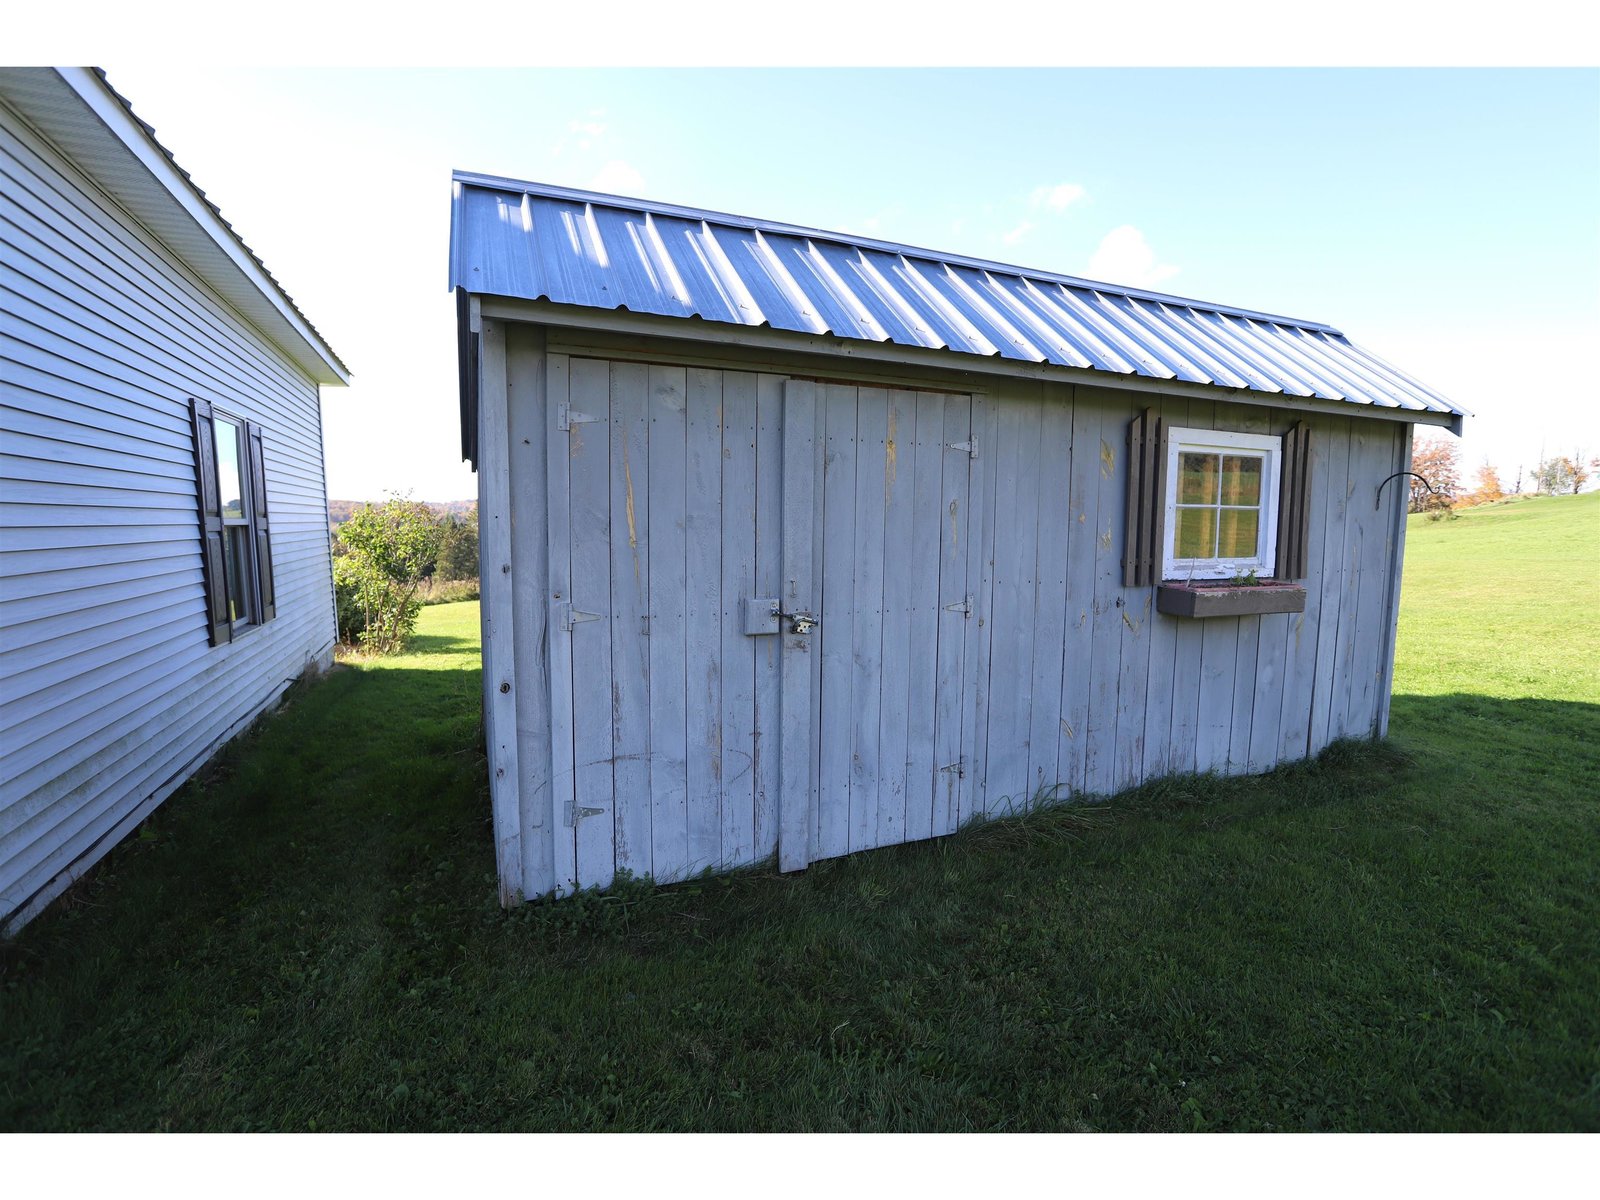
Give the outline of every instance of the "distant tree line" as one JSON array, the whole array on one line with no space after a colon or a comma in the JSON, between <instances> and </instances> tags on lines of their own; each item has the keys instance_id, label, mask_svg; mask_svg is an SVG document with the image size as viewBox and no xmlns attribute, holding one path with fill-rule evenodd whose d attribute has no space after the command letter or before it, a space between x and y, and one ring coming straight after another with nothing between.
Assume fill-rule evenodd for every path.
<instances>
[{"instance_id":1,"label":"distant tree line","mask_svg":"<svg viewBox=\"0 0 1600 1200\"><path fill-rule=\"evenodd\" d=\"M1524 470L1519 467L1511 490L1505 489L1495 467L1486 460L1476 470L1470 487L1463 486L1461 479L1460 450L1454 439L1420 438L1414 443L1412 469L1427 482L1410 479L1409 512L1428 514L1433 520L1448 516L1457 508L1495 502L1522 493ZM1582 451L1575 451L1570 455L1542 458L1528 475L1535 493L1548 495L1577 494L1600 467L1600 457L1586 457Z\"/></svg>"},{"instance_id":2,"label":"distant tree line","mask_svg":"<svg viewBox=\"0 0 1600 1200\"><path fill-rule=\"evenodd\" d=\"M340 640L377 654L398 653L413 634L419 610L425 603L477 598L479 569L477 516L475 504L464 512L443 511L437 506L395 495L380 503L355 506L337 523L332 537L334 585Z\"/></svg>"}]
</instances>

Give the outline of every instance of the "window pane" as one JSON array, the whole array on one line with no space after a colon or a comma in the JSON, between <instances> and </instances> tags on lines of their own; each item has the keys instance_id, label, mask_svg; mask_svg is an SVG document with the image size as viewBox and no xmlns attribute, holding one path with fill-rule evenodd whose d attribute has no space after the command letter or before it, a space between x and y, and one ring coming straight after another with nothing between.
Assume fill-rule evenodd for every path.
<instances>
[{"instance_id":1,"label":"window pane","mask_svg":"<svg viewBox=\"0 0 1600 1200\"><path fill-rule=\"evenodd\" d=\"M1209 508L1179 508L1177 516L1177 532L1175 558L1210 558L1215 556L1216 510Z\"/></svg>"},{"instance_id":2,"label":"window pane","mask_svg":"<svg viewBox=\"0 0 1600 1200\"><path fill-rule=\"evenodd\" d=\"M1214 454L1182 453L1180 457L1177 501L1181 504L1213 504L1217 502L1219 456Z\"/></svg>"},{"instance_id":3,"label":"window pane","mask_svg":"<svg viewBox=\"0 0 1600 1200\"><path fill-rule=\"evenodd\" d=\"M251 617L247 597L249 593L249 553L251 532L248 526L227 526L224 530L228 560L227 573L229 616L230 622L250 621Z\"/></svg>"},{"instance_id":4,"label":"window pane","mask_svg":"<svg viewBox=\"0 0 1600 1200\"><path fill-rule=\"evenodd\" d=\"M1227 559L1255 557L1257 551L1259 512L1254 509L1221 509L1220 514L1220 532L1218 557Z\"/></svg>"},{"instance_id":5,"label":"window pane","mask_svg":"<svg viewBox=\"0 0 1600 1200\"><path fill-rule=\"evenodd\" d=\"M1223 458L1221 501L1223 505L1243 505L1258 506L1260 502L1262 459L1258 457L1230 456Z\"/></svg>"},{"instance_id":6,"label":"window pane","mask_svg":"<svg viewBox=\"0 0 1600 1200\"><path fill-rule=\"evenodd\" d=\"M241 431L240 426L218 417L214 422L219 493L224 519L244 517L241 476Z\"/></svg>"}]
</instances>

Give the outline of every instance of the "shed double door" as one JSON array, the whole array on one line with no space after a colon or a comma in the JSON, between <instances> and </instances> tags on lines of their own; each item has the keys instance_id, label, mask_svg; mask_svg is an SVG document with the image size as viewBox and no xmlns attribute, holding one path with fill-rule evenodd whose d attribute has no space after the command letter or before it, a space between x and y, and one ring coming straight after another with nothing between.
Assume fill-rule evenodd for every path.
<instances>
[{"instance_id":1,"label":"shed double door","mask_svg":"<svg viewBox=\"0 0 1600 1200\"><path fill-rule=\"evenodd\" d=\"M857 850L952 832L967 813L974 701L976 539L968 537L973 458L973 399L962 395L816 383L770 374L623 362L554 354L547 359L548 641L553 744L548 810L559 890L607 885L623 870L664 882L777 858L785 870Z\"/></svg>"}]
</instances>

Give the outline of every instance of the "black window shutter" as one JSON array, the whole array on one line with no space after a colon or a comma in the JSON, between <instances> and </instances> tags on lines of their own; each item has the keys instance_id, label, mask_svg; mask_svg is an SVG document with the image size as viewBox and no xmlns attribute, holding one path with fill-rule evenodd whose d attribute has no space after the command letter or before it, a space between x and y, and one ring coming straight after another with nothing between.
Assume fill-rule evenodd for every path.
<instances>
[{"instance_id":1,"label":"black window shutter","mask_svg":"<svg viewBox=\"0 0 1600 1200\"><path fill-rule=\"evenodd\" d=\"M262 432L259 426L246 424L250 461L250 490L252 498L252 518L261 609L260 620L264 622L275 617L275 596L269 533L267 493L265 479Z\"/></svg>"},{"instance_id":2,"label":"black window shutter","mask_svg":"<svg viewBox=\"0 0 1600 1200\"><path fill-rule=\"evenodd\" d=\"M223 527L216 468L212 408L206 401L190 399L191 421L195 444L196 481L201 531L203 580L210 644L217 645L232 641L228 607Z\"/></svg>"},{"instance_id":3,"label":"black window shutter","mask_svg":"<svg viewBox=\"0 0 1600 1200\"><path fill-rule=\"evenodd\" d=\"M1307 574L1307 552L1310 511L1310 453L1311 431L1303 420L1294 426L1282 438L1282 478L1279 500L1279 518L1275 578L1287 580L1304 579Z\"/></svg>"},{"instance_id":4,"label":"black window shutter","mask_svg":"<svg viewBox=\"0 0 1600 1200\"><path fill-rule=\"evenodd\" d=\"M1127 438L1128 470L1125 519L1126 527L1123 561L1124 585L1130 587L1149 586L1158 582L1163 560L1162 540L1164 521L1166 454L1166 429L1164 419L1151 407L1130 422Z\"/></svg>"}]
</instances>

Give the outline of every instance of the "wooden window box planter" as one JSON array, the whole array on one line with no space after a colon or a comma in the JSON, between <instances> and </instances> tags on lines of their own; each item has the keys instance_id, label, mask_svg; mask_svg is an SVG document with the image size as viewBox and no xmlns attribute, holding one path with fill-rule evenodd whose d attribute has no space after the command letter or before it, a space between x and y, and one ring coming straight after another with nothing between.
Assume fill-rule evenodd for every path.
<instances>
[{"instance_id":1,"label":"wooden window box planter","mask_svg":"<svg viewBox=\"0 0 1600 1200\"><path fill-rule=\"evenodd\" d=\"M1225 582L1162 583L1157 588L1157 611L1178 617L1201 618L1304 612L1306 593L1304 586L1293 583L1267 580L1255 585L1237 585Z\"/></svg>"}]
</instances>

